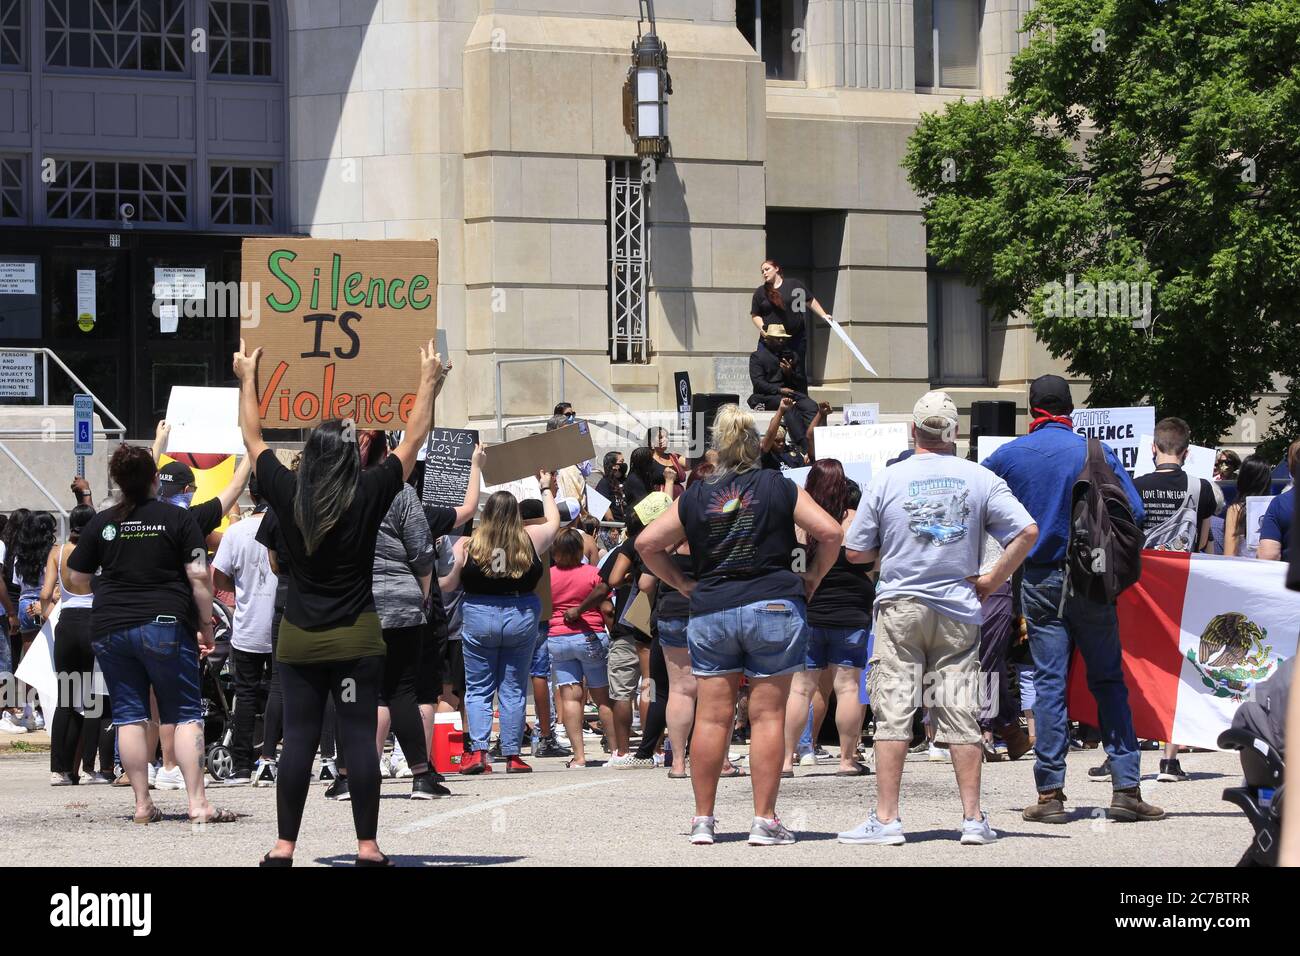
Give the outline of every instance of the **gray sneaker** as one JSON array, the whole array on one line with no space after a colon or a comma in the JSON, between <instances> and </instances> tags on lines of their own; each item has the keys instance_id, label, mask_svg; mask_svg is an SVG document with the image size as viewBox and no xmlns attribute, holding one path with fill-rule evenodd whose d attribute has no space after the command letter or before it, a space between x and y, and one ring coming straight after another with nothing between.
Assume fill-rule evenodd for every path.
<instances>
[{"instance_id":1,"label":"gray sneaker","mask_svg":"<svg viewBox=\"0 0 1300 956\"><path fill-rule=\"evenodd\" d=\"M963 819L960 842L964 845L984 845L996 842L999 835L991 828L987 813L981 811L979 819Z\"/></svg>"},{"instance_id":2,"label":"gray sneaker","mask_svg":"<svg viewBox=\"0 0 1300 956\"><path fill-rule=\"evenodd\" d=\"M712 845L715 840L716 818L712 816L694 816L691 822L690 842L694 845Z\"/></svg>"},{"instance_id":3,"label":"gray sneaker","mask_svg":"<svg viewBox=\"0 0 1300 956\"><path fill-rule=\"evenodd\" d=\"M905 841L901 818L885 823L879 821L874 809L865 822L852 830L838 833L838 842L845 844L864 845L902 845Z\"/></svg>"},{"instance_id":4,"label":"gray sneaker","mask_svg":"<svg viewBox=\"0 0 1300 956\"><path fill-rule=\"evenodd\" d=\"M780 822L779 818L766 819L755 815L751 828L748 843L755 846L766 845L788 845L797 842L794 834Z\"/></svg>"}]
</instances>

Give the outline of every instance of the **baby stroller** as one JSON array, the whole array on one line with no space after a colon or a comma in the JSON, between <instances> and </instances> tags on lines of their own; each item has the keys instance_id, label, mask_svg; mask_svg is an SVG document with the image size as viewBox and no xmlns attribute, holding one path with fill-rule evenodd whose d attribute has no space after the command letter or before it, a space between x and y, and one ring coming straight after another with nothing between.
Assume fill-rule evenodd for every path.
<instances>
[{"instance_id":1,"label":"baby stroller","mask_svg":"<svg viewBox=\"0 0 1300 956\"><path fill-rule=\"evenodd\" d=\"M1237 806L1245 812L1255 831L1252 841L1238 863L1241 867L1276 866L1281 832L1284 785L1284 763L1282 755L1267 741L1248 730L1240 727L1233 727L1220 734L1217 745L1222 749L1239 751L1244 778L1243 786L1226 788L1223 792L1223 799Z\"/></svg>"},{"instance_id":2,"label":"baby stroller","mask_svg":"<svg viewBox=\"0 0 1300 956\"><path fill-rule=\"evenodd\" d=\"M233 682L229 664L233 618L232 611L219 601L213 600L213 622L214 648L201 662L201 701L204 729L204 740L208 741L205 754L205 769L214 781L222 782L233 774L233 759L230 745L233 734L232 714Z\"/></svg>"}]
</instances>

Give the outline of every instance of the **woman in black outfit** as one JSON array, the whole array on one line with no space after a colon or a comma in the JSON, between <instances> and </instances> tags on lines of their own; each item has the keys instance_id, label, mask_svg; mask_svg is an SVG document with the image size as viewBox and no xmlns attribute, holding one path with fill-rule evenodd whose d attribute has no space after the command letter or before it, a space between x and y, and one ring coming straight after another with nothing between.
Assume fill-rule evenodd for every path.
<instances>
[{"instance_id":1,"label":"woman in black outfit","mask_svg":"<svg viewBox=\"0 0 1300 956\"><path fill-rule=\"evenodd\" d=\"M791 337L787 345L802 362L806 362L806 347L807 313L811 311L825 320L833 318L822 307L800 280L783 276L779 263L769 259L763 262L760 270L764 282L754 291L751 308L751 320L761 336L769 324L782 324Z\"/></svg>"},{"instance_id":2,"label":"woman in black outfit","mask_svg":"<svg viewBox=\"0 0 1300 956\"><path fill-rule=\"evenodd\" d=\"M312 758L319 740L326 699L332 695L338 716L340 741L349 758L349 785L357 842L357 865L392 865L376 844L380 781L375 741L379 689L384 669L385 648L372 590L372 573L379 526L409 473L430 429L433 401L442 380L442 368L433 340L420 350L421 378L401 444L380 466L362 472L353 422L331 418L315 428L306 442L296 474L283 466L262 438L258 401L257 368L262 349L246 354L243 341L232 363L240 385L240 422L249 456L255 461L259 487L277 516L291 558L289 591L276 651L283 698L284 740L277 781L278 841L261 862L267 866L291 866L308 790Z\"/></svg>"}]
</instances>

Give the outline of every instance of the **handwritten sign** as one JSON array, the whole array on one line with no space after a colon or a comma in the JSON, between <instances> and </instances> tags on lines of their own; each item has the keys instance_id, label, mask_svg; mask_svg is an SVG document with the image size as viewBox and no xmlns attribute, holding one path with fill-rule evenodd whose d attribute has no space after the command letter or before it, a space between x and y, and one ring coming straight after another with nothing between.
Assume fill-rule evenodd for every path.
<instances>
[{"instance_id":1,"label":"handwritten sign","mask_svg":"<svg viewBox=\"0 0 1300 956\"><path fill-rule=\"evenodd\" d=\"M855 403L845 405L843 410L844 422L848 424L878 424L879 412L879 403Z\"/></svg>"},{"instance_id":2,"label":"handwritten sign","mask_svg":"<svg viewBox=\"0 0 1300 956\"><path fill-rule=\"evenodd\" d=\"M469 483L473 452L479 440L479 434L477 430L440 428L435 427L430 431L425 451L425 466L422 493L422 503L456 508L463 504Z\"/></svg>"},{"instance_id":3,"label":"handwritten sign","mask_svg":"<svg viewBox=\"0 0 1300 956\"><path fill-rule=\"evenodd\" d=\"M264 424L274 427L306 427L330 418L353 418L360 428L399 429L409 421L419 379L419 347L436 338L438 247L436 241L362 241L260 238L243 240L241 281L253 284L253 295L241 296L242 333L249 346L265 348L259 376L259 408Z\"/></svg>"},{"instance_id":4,"label":"handwritten sign","mask_svg":"<svg viewBox=\"0 0 1300 956\"><path fill-rule=\"evenodd\" d=\"M1076 409L1072 414L1075 432L1085 437L1095 437L1112 448L1119 457L1124 467L1132 474L1135 470L1142 447L1142 435L1153 435L1155 428L1154 408L1148 407L1122 407L1115 408ZM1150 448L1150 439L1147 439L1146 449Z\"/></svg>"},{"instance_id":5,"label":"handwritten sign","mask_svg":"<svg viewBox=\"0 0 1300 956\"><path fill-rule=\"evenodd\" d=\"M818 459L834 458L845 464L856 462L870 462L873 475L884 471L889 459L894 458L909 447L908 429L906 423L887 423L835 426L819 426L814 433L815 451Z\"/></svg>"}]
</instances>

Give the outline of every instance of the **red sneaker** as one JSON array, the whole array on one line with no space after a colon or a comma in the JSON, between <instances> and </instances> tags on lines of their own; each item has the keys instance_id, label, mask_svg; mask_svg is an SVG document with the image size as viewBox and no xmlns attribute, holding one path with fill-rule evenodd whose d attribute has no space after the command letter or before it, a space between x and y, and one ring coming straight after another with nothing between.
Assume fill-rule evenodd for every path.
<instances>
[{"instance_id":1,"label":"red sneaker","mask_svg":"<svg viewBox=\"0 0 1300 956\"><path fill-rule=\"evenodd\" d=\"M492 772L490 762L487 757L486 751L471 751L463 758L458 771L464 775L474 775Z\"/></svg>"},{"instance_id":2,"label":"red sneaker","mask_svg":"<svg viewBox=\"0 0 1300 956\"><path fill-rule=\"evenodd\" d=\"M506 761L506 773L530 773L534 770L530 765L523 761L519 755L510 755Z\"/></svg>"}]
</instances>

